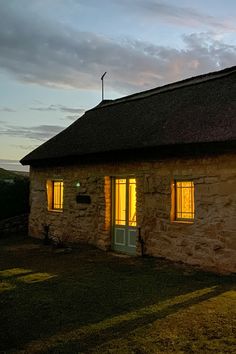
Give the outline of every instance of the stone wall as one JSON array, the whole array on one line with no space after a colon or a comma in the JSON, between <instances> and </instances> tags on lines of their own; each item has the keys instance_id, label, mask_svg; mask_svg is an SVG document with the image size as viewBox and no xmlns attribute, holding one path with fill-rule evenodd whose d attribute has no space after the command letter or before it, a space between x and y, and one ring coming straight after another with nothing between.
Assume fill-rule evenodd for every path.
<instances>
[{"instance_id":1,"label":"stone wall","mask_svg":"<svg viewBox=\"0 0 236 354\"><path fill-rule=\"evenodd\" d=\"M166 160L144 162L99 164L93 165L86 164L75 166L44 168L31 168L31 208L29 232L31 236L43 237L43 225L50 225L50 233L55 236L66 240L90 243L104 250L109 249L111 245L111 176L134 176L137 180L137 222L141 229L141 235L145 242L144 251L148 255L165 257L172 260L200 266L206 269L213 269L220 272L225 271L236 272L236 155L232 154L205 158L193 159ZM176 222L171 218L172 206L171 188L174 179L193 179L195 188L195 218L193 223ZM46 179L62 178L64 182L64 208L62 213L47 210ZM76 200L77 188L75 184L80 181L80 194L85 194L91 196L91 204L78 204ZM140 247L137 241L137 254L140 254Z\"/></svg>"},{"instance_id":2,"label":"stone wall","mask_svg":"<svg viewBox=\"0 0 236 354\"><path fill-rule=\"evenodd\" d=\"M23 214L21 215L15 216L10 218L4 219L0 221L0 236L12 234L17 233L26 233L28 228L28 221L29 215L27 214Z\"/></svg>"},{"instance_id":3,"label":"stone wall","mask_svg":"<svg viewBox=\"0 0 236 354\"><path fill-rule=\"evenodd\" d=\"M104 176L91 173L85 168L82 169L72 166L71 167L63 168L46 169L38 171L37 169L31 169L31 193L30 198L31 208L29 230L29 235L37 237L44 237L44 226L49 225L49 232L51 237L66 241L81 242L93 244L104 250L109 248L110 244L110 178L104 178ZM46 181L52 179L63 179L64 185L64 201L63 212L52 211L48 211L47 204ZM89 195L91 198L91 204L82 204L76 202L76 197L78 193L81 195ZM79 190L76 185L79 180L80 186ZM105 214L108 209L108 215Z\"/></svg>"}]
</instances>

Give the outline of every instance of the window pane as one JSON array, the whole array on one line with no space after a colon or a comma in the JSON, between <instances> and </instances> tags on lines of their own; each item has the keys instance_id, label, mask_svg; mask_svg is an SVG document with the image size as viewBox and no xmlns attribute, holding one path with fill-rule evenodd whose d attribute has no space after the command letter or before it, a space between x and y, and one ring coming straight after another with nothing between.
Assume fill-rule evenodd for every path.
<instances>
[{"instance_id":1,"label":"window pane","mask_svg":"<svg viewBox=\"0 0 236 354\"><path fill-rule=\"evenodd\" d=\"M179 219L193 219L194 217L194 185L192 181L181 181L176 182L176 218Z\"/></svg>"},{"instance_id":2,"label":"window pane","mask_svg":"<svg viewBox=\"0 0 236 354\"><path fill-rule=\"evenodd\" d=\"M136 180L134 179L129 179L129 226L136 226Z\"/></svg>"},{"instance_id":3,"label":"window pane","mask_svg":"<svg viewBox=\"0 0 236 354\"><path fill-rule=\"evenodd\" d=\"M54 181L53 184L53 197L52 208L55 209L62 209L63 207L63 182L61 181Z\"/></svg>"},{"instance_id":4,"label":"window pane","mask_svg":"<svg viewBox=\"0 0 236 354\"><path fill-rule=\"evenodd\" d=\"M118 225L125 225L126 223L126 180L124 179L116 179L115 182L115 199L116 203L115 208L115 224Z\"/></svg>"}]
</instances>

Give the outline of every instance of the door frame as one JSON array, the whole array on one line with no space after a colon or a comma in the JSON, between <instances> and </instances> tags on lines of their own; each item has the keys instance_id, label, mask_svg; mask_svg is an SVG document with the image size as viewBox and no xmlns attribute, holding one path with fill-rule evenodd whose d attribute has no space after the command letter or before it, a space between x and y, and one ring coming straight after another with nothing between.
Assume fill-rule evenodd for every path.
<instances>
[{"instance_id":1,"label":"door frame","mask_svg":"<svg viewBox=\"0 0 236 354\"><path fill-rule=\"evenodd\" d=\"M136 226L130 226L128 225L129 221L129 185L129 179L133 179L137 180L135 176L130 174L128 175L120 175L112 176L111 179L111 232L111 247L113 251L132 255L136 255L137 247L137 239L136 241L136 245L133 247L134 251L132 252L125 252L119 251L114 249L115 243L114 245L115 235L115 229L125 229L125 232L127 236L127 240L130 236L130 230L136 231L137 232L138 231L137 224L137 216L136 219ZM118 225L116 226L115 222L116 208L115 185L115 181L118 179L125 179L126 181L126 225ZM136 202L137 200L137 193L136 195ZM132 246L130 246L131 248L132 250Z\"/></svg>"}]
</instances>

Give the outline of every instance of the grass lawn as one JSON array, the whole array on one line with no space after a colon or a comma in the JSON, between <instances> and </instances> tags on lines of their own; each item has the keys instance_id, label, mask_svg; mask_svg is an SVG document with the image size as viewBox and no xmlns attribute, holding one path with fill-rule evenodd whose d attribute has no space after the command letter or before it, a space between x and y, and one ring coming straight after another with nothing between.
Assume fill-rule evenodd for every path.
<instances>
[{"instance_id":1,"label":"grass lawn","mask_svg":"<svg viewBox=\"0 0 236 354\"><path fill-rule=\"evenodd\" d=\"M0 353L156 353L236 353L236 278L232 276L221 276L204 272L188 267L153 258L123 257L103 252L88 246L82 246L69 253L58 253L49 246L42 245L39 241L26 238L13 238L0 240Z\"/></svg>"}]
</instances>

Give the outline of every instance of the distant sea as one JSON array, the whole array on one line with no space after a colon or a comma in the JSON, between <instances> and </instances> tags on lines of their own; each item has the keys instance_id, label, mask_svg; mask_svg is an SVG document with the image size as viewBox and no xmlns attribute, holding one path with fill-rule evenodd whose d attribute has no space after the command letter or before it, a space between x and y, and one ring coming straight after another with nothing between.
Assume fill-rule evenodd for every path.
<instances>
[{"instance_id":1,"label":"distant sea","mask_svg":"<svg viewBox=\"0 0 236 354\"><path fill-rule=\"evenodd\" d=\"M7 170L18 171L29 171L29 166L22 166L19 161L15 160L10 160L0 159L0 167Z\"/></svg>"}]
</instances>

